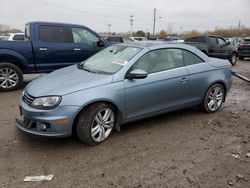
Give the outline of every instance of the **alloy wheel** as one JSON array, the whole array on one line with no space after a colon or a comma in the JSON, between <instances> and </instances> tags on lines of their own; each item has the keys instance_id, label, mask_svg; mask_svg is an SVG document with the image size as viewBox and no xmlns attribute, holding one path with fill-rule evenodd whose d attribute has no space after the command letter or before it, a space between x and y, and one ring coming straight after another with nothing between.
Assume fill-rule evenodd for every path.
<instances>
[{"instance_id":1,"label":"alloy wheel","mask_svg":"<svg viewBox=\"0 0 250 188\"><path fill-rule=\"evenodd\" d=\"M113 128L114 124L114 118L115 116L113 110L109 109L110 108L107 108L103 109L97 113L92 122L91 129L91 133L92 139L96 142L101 142L105 140L110 134Z\"/></svg>"},{"instance_id":2,"label":"alloy wheel","mask_svg":"<svg viewBox=\"0 0 250 188\"><path fill-rule=\"evenodd\" d=\"M7 89L12 88L16 86L18 82L18 75L15 70L14 70L10 68L0 68L0 86L1 88L5 88Z\"/></svg>"},{"instance_id":3,"label":"alloy wheel","mask_svg":"<svg viewBox=\"0 0 250 188\"><path fill-rule=\"evenodd\" d=\"M218 86L217 86L213 88L212 88L209 93L207 103L207 107L208 105L209 110L214 111L218 110L219 107L220 109L221 103L222 105L224 94L224 92L222 88Z\"/></svg>"},{"instance_id":4,"label":"alloy wheel","mask_svg":"<svg viewBox=\"0 0 250 188\"><path fill-rule=\"evenodd\" d=\"M231 58L232 65L235 65L237 61L237 55L233 54Z\"/></svg>"}]
</instances>

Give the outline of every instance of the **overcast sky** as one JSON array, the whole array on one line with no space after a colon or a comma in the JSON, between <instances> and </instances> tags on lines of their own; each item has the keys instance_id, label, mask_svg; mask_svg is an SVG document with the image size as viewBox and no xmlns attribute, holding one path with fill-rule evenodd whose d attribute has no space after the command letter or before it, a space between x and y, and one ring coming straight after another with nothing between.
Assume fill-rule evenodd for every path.
<instances>
[{"instance_id":1,"label":"overcast sky","mask_svg":"<svg viewBox=\"0 0 250 188\"><path fill-rule=\"evenodd\" d=\"M0 24L7 24L12 27L24 30L24 23L31 21L48 21L74 23L87 26L99 32L103 32L108 31L108 24L111 24L111 31L118 32L125 32L130 31L130 24L129 19L132 14L134 19L133 26L133 31L142 30L152 32L153 22L153 12L154 6L157 10L157 18L162 17L156 20L156 32L162 29L167 30L172 29L177 32L195 29L202 31L212 30L216 27L221 28L237 27L240 19L243 25L250 27L250 0L153 0L80 0L0 0Z\"/></svg>"}]
</instances>

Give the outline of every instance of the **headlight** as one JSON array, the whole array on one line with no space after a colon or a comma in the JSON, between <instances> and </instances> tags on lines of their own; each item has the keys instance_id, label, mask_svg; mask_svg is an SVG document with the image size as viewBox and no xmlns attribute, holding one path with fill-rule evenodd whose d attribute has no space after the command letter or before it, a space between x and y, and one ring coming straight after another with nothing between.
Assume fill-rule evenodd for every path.
<instances>
[{"instance_id":1,"label":"headlight","mask_svg":"<svg viewBox=\"0 0 250 188\"><path fill-rule=\"evenodd\" d=\"M43 97L37 98L32 102L31 106L35 108L44 109L52 109L58 106L61 101L61 97L59 96L50 96L46 97Z\"/></svg>"}]
</instances>

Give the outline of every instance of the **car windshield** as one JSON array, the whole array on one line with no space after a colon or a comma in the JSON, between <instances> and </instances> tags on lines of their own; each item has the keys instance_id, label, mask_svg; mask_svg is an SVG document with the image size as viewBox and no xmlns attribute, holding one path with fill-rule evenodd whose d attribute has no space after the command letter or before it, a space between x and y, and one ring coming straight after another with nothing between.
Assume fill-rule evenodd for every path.
<instances>
[{"instance_id":1,"label":"car windshield","mask_svg":"<svg viewBox=\"0 0 250 188\"><path fill-rule=\"evenodd\" d=\"M105 49L94 55L85 61L79 64L79 68L87 71L102 74L112 74L116 72L124 66L132 58L141 50L141 48L135 47L126 46L118 45L114 45Z\"/></svg>"}]
</instances>

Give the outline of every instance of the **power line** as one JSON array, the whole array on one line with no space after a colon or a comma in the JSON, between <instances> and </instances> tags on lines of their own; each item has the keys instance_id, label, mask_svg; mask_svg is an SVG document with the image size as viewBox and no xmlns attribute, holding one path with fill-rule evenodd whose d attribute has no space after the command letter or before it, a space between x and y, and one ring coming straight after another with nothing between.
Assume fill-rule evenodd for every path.
<instances>
[{"instance_id":1,"label":"power line","mask_svg":"<svg viewBox=\"0 0 250 188\"><path fill-rule=\"evenodd\" d=\"M110 6L108 7L112 6L121 8L130 9L135 9L144 10L151 11L151 9L144 8L132 6L129 6L124 4L112 3L108 3L105 1L106 2L94 0L86 0L84 1L88 1L88 2L100 5L100 4L106 6Z\"/></svg>"},{"instance_id":2,"label":"power line","mask_svg":"<svg viewBox=\"0 0 250 188\"><path fill-rule=\"evenodd\" d=\"M93 15L101 17L105 17L120 20L127 20L127 17L116 16L112 15L101 14L96 12L87 11L69 7L54 3L41 0L33 0L47 5L63 9L70 11L78 12L90 16L88 15ZM173 13L178 16L184 17L188 19L195 19L203 21L217 22L226 23L232 23L232 21L228 21L215 19L196 17L197 16L188 15L188 16L179 11L180 12L176 11L178 12ZM92 2L96 4L98 3L99 4L106 6L113 6L116 4L112 3L105 3L98 0L86 0L84 1ZM153 18L142 18L138 17L137 20L145 21L149 21L147 22L154 20ZM123 6L118 4L116 6L120 8L131 8L127 6ZM153 11L150 9L141 8L135 7L133 7L132 8L137 9L149 10ZM167 18L172 17L170 16L166 16ZM163 10L159 10L162 12L163 14ZM186 23L181 23L182 25ZM167 20L170 21L170 19ZM165 10L164 13L166 12Z\"/></svg>"},{"instance_id":3,"label":"power line","mask_svg":"<svg viewBox=\"0 0 250 188\"><path fill-rule=\"evenodd\" d=\"M188 15L184 13L179 11L175 11L174 14L175 15L182 17L185 17L187 19L194 19L204 21L216 22L225 23L232 23L232 20L228 21L230 20L215 19L213 19L205 17L190 15ZM167 11L159 10L163 13L164 13Z\"/></svg>"},{"instance_id":4,"label":"power line","mask_svg":"<svg viewBox=\"0 0 250 188\"><path fill-rule=\"evenodd\" d=\"M76 12L82 13L88 15L90 14L102 17L109 17L113 19L124 19L124 20L128 18L126 17L119 17L111 15L107 15L94 12L86 11L73 8L68 7L61 5L45 1L41 0L33 0L44 4L45 4L55 7L64 9ZM146 18L138 18L138 20L150 20L152 19Z\"/></svg>"}]
</instances>

